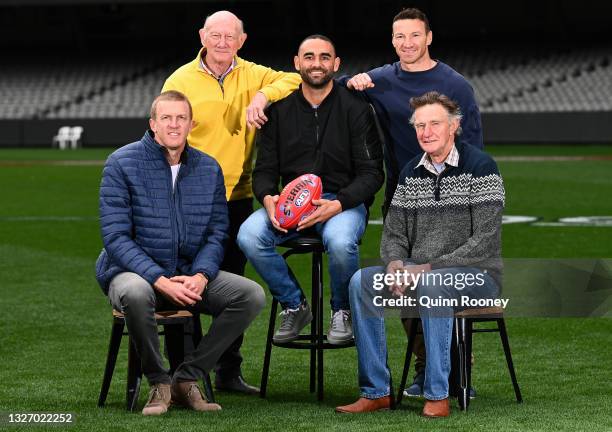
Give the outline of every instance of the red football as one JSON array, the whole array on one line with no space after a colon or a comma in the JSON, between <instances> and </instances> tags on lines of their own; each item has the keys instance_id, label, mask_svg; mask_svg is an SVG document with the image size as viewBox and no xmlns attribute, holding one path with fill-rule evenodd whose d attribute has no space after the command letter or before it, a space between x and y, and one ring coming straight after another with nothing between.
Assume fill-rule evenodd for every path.
<instances>
[{"instance_id":1,"label":"red football","mask_svg":"<svg viewBox=\"0 0 612 432\"><path fill-rule=\"evenodd\" d=\"M287 229L294 229L300 221L315 211L317 207L312 204L312 200L317 200L321 198L322 188L322 183L320 178L313 174L303 174L286 185L282 191L276 206L275 216L281 227Z\"/></svg>"}]
</instances>

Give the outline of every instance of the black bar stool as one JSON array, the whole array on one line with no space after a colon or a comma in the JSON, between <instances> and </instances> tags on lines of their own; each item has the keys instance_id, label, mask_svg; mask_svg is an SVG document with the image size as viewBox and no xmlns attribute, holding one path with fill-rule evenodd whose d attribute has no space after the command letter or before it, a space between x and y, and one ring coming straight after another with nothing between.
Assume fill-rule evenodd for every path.
<instances>
[{"instance_id":1,"label":"black bar stool","mask_svg":"<svg viewBox=\"0 0 612 432\"><path fill-rule=\"evenodd\" d=\"M499 307L491 307L489 308L477 308L469 309L455 313L452 347L452 370L449 379L451 394L457 396L460 409L467 410L469 405L469 391L471 384L472 333L498 332L500 336L504 351L517 402L521 404L522 398L513 363L503 315L503 309ZM403 371L402 378L397 396L397 406L401 403L410 367L411 358L420 318L411 318L412 320ZM497 328L486 328L474 329L473 324L477 322L497 322Z\"/></svg>"},{"instance_id":2,"label":"black bar stool","mask_svg":"<svg viewBox=\"0 0 612 432\"><path fill-rule=\"evenodd\" d=\"M273 341L274 332L278 306L278 302L275 298L272 303L266 343L266 347L262 375L260 396L265 399L267 388L272 346L291 349L303 349L310 350L310 393L317 392L317 399L322 401L324 392L323 375L323 353L325 349L335 349L353 347L354 341L341 345L333 345L327 342L323 324L323 258L324 248L320 237L315 234L304 234L299 237L288 241L279 246L290 249L282 255L285 260L295 254L301 254L312 253L312 274L311 278L312 286L311 308L313 316L313 320L311 324L310 334L301 334L296 341L281 343L277 343ZM290 268L291 276L295 278Z\"/></svg>"},{"instance_id":3,"label":"black bar stool","mask_svg":"<svg viewBox=\"0 0 612 432\"><path fill-rule=\"evenodd\" d=\"M184 360L184 326L188 321L193 320L193 329L192 338L196 348L202 338L202 334L199 314L193 314L189 311L182 310L178 311L162 311L154 313L157 324L163 326L164 330L157 333L165 336L170 368L170 376ZM113 309L113 322L104 375L98 402L98 407L103 407L107 397L123 335L128 337L130 333L124 332L125 322L123 313ZM140 360L130 336L128 352L128 372L126 394L126 407L128 411L134 411L138 400L142 375ZM214 396L209 375L206 373L204 381L205 395L209 402L214 402Z\"/></svg>"}]
</instances>

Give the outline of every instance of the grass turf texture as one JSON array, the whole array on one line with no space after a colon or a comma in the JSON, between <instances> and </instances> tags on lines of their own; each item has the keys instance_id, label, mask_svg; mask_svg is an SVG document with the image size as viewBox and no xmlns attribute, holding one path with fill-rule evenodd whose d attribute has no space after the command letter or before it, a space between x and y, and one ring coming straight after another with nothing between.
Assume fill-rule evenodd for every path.
<instances>
[{"instance_id":1,"label":"grass turf texture","mask_svg":"<svg viewBox=\"0 0 612 432\"><path fill-rule=\"evenodd\" d=\"M608 350L612 342L612 319L508 319L508 329L518 377L525 403L516 405L497 334L474 336L475 363L472 380L479 393L466 414L454 408L450 419L431 421L419 417L422 402L405 399L399 411L356 416L334 415L333 406L354 401L358 395L355 349L332 351L325 353L325 399L321 404L308 392L307 351L273 349L267 400L217 392L216 397L225 410L212 414L198 414L174 408L162 419L150 419L124 411L124 394L127 358L124 339L105 409L96 408L111 324L110 307L93 279L93 264L101 246L97 217L97 190L102 166L50 166L42 164L12 164L7 161L103 159L109 150L85 150L70 152L42 150L1 150L0 155L0 182L3 186L3 203L0 207L0 303L2 314L0 413L23 412L74 412L77 420L71 430L218 430L397 430L402 429L504 431L527 430L612 430L612 361ZM586 161L560 162L500 162L507 191L507 214L535 215L549 222L565 216L612 215L612 161ZM504 257L611 257L612 227L538 227L519 224L504 226L503 249ZM248 330L243 349L245 378L252 383L259 384L269 310L265 309ZM612 147L503 147L488 149L498 155L611 155ZM396 318L388 321L389 361L396 384L399 380L405 348L405 336ZM361 248L363 261L376 259L382 226L369 226ZM292 266L307 286L309 260L295 257ZM145 403L148 385L143 382L139 407ZM39 430L40 426L15 426L16 430ZM374 204L372 218L380 218L379 205ZM249 266L247 275L261 282Z\"/></svg>"}]
</instances>

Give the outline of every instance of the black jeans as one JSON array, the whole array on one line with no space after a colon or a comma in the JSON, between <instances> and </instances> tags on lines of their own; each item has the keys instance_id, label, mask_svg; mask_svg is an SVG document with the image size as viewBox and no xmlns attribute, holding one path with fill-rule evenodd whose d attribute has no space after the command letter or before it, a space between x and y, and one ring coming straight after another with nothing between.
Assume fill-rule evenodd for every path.
<instances>
[{"instance_id":1,"label":"black jeans","mask_svg":"<svg viewBox=\"0 0 612 432\"><path fill-rule=\"evenodd\" d=\"M238 246L236 240L239 229L242 224L250 215L253 211L253 200L250 198L228 202L228 210L230 222L229 231L229 238L226 245L224 260L221 265L221 270L243 276L247 260L245 256ZM243 342L244 335L240 334L221 356L218 361L215 367L215 372L218 380L230 379L241 374L241 364L243 360L240 352L240 348Z\"/></svg>"}]
</instances>

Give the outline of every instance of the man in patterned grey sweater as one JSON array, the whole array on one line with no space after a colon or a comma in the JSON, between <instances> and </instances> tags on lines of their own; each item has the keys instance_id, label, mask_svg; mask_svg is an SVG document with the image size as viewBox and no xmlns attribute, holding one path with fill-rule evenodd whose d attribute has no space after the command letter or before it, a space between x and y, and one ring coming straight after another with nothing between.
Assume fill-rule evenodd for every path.
<instances>
[{"instance_id":1,"label":"man in patterned grey sweater","mask_svg":"<svg viewBox=\"0 0 612 432\"><path fill-rule=\"evenodd\" d=\"M349 288L355 338L358 354L360 397L355 403L335 408L337 412L356 413L390 408L390 372L386 363L387 353L383 312L385 306L406 306L417 308L422 321L427 355L424 392L426 401L422 414L427 417L445 417L450 414L449 399L450 348L454 312L496 298L499 293L502 269L501 252L501 225L504 202L503 182L493 159L475 147L456 142L456 136L460 134L461 113L457 104L447 97L436 92L430 92L410 100L414 112L411 121L424 154L412 160L404 167L386 219L381 245L381 255L386 267L372 267L361 270L353 276Z\"/></svg>"}]
</instances>

